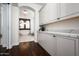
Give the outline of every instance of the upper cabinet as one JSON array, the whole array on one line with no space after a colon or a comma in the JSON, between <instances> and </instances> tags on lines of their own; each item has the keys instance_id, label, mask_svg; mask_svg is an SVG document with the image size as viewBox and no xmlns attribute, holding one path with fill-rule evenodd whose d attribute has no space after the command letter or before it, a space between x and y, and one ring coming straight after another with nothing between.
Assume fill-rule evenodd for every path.
<instances>
[{"instance_id":1,"label":"upper cabinet","mask_svg":"<svg viewBox=\"0 0 79 59\"><path fill-rule=\"evenodd\" d=\"M40 13L40 24L44 24L50 22L48 21L54 20L58 17L57 10L58 10L57 7L58 4L56 3L49 3L45 5L44 8L41 9L39 13Z\"/></svg>"},{"instance_id":2,"label":"upper cabinet","mask_svg":"<svg viewBox=\"0 0 79 59\"><path fill-rule=\"evenodd\" d=\"M61 8L60 14L61 12L60 17L71 16L75 14L79 13L79 3L60 3L60 10Z\"/></svg>"},{"instance_id":3,"label":"upper cabinet","mask_svg":"<svg viewBox=\"0 0 79 59\"><path fill-rule=\"evenodd\" d=\"M61 18L65 18L69 17L69 18L77 16L79 16L79 3L48 3L39 11L40 17L39 16L40 20L40 25L46 24L58 21L62 20L61 19ZM60 20L57 19L59 19L60 17Z\"/></svg>"}]
</instances>

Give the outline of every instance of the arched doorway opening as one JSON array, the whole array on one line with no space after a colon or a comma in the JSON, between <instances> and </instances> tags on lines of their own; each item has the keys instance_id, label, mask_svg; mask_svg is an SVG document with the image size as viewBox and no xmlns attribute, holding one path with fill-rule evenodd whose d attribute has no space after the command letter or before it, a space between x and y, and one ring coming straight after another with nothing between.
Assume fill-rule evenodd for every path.
<instances>
[{"instance_id":1,"label":"arched doorway opening","mask_svg":"<svg viewBox=\"0 0 79 59\"><path fill-rule=\"evenodd\" d=\"M25 42L34 41L34 11L30 8L26 6L22 6L18 9L20 9L19 16L19 40L20 38L19 42Z\"/></svg>"}]
</instances>

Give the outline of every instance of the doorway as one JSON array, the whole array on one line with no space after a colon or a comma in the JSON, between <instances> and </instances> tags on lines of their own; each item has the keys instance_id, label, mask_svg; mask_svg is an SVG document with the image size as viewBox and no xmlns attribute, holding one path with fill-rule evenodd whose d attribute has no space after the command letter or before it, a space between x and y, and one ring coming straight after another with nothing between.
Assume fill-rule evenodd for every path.
<instances>
[{"instance_id":1,"label":"doorway","mask_svg":"<svg viewBox=\"0 0 79 59\"><path fill-rule=\"evenodd\" d=\"M19 18L19 34L20 42L27 42L35 40L34 39L34 37L31 33L31 24L30 19Z\"/></svg>"}]
</instances>

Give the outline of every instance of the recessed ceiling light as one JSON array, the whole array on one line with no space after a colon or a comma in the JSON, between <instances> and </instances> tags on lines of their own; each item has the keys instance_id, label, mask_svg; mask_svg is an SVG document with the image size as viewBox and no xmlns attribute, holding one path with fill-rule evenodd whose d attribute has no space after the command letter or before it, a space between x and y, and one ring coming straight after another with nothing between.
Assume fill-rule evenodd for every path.
<instances>
[{"instance_id":1,"label":"recessed ceiling light","mask_svg":"<svg viewBox=\"0 0 79 59\"><path fill-rule=\"evenodd\" d=\"M23 10L23 13L26 14L28 13L27 10Z\"/></svg>"}]
</instances>

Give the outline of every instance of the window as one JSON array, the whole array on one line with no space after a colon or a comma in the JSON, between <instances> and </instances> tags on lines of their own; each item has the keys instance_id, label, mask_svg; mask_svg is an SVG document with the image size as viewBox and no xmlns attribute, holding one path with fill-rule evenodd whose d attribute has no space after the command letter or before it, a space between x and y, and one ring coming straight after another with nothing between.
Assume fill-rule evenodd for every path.
<instances>
[{"instance_id":1,"label":"window","mask_svg":"<svg viewBox=\"0 0 79 59\"><path fill-rule=\"evenodd\" d=\"M26 19L20 18L19 21L19 29L22 30L30 30L30 19Z\"/></svg>"}]
</instances>

